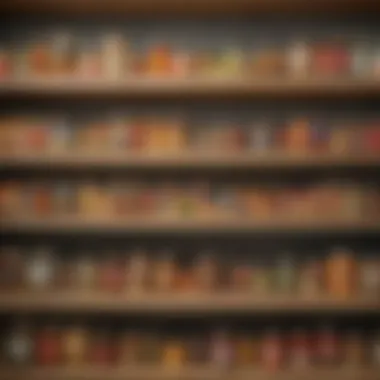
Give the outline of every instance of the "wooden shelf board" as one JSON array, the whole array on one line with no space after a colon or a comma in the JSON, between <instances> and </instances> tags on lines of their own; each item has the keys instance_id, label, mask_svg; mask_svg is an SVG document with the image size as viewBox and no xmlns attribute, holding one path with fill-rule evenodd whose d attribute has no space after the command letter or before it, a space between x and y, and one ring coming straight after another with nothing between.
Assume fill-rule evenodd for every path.
<instances>
[{"instance_id":1,"label":"wooden shelf board","mask_svg":"<svg viewBox=\"0 0 380 380\"><path fill-rule=\"evenodd\" d=\"M196 77L185 79L143 78L134 78L114 81L104 80L58 79L44 79L2 80L0 84L0 97L57 97L74 96L99 97L103 96L140 97L193 97L198 96L229 97L234 96L305 97L309 96L318 97L347 97L380 96L380 78L363 80L351 78L338 78L334 79L320 78L312 78L303 80L290 78L256 79L213 79Z\"/></svg>"},{"instance_id":2,"label":"wooden shelf board","mask_svg":"<svg viewBox=\"0 0 380 380\"><path fill-rule=\"evenodd\" d=\"M214 153L204 153L200 152L171 154L124 153L116 154L109 153L100 154L71 152L63 153L49 153L37 154L29 153L23 154L22 152L12 155L0 155L0 169L9 169L26 168L30 169L51 167L55 169L65 169L76 170L92 168L127 168L150 169L169 168L178 169L195 168L199 169L204 168L216 169L231 168L243 168L252 169L269 168L292 169L333 168L351 168L380 167L380 156L312 154L296 154L274 153L261 154L247 153Z\"/></svg>"},{"instance_id":3,"label":"wooden shelf board","mask_svg":"<svg viewBox=\"0 0 380 380\"><path fill-rule=\"evenodd\" d=\"M0 313L27 312L88 312L105 313L109 312L134 313L182 313L219 314L249 312L262 313L333 312L343 312L366 313L371 312L380 313L380 299L339 299L325 296L311 298L306 296L298 298L294 296L278 295L267 297L257 297L250 295L232 293L209 295L194 293L168 294L164 295L156 294L147 295L123 293L79 292L73 293L69 291L49 292L37 292L14 291L0 294Z\"/></svg>"},{"instance_id":4,"label":"wooden shelf board","mask_svg":"<svg viewBox=\"0 0 380 380\"><path fill-rule=\"evenodd\" d=\"M77 217L46 217L39 219L7 219L3 218L0 222L0 232L55 233L85 232L94 233L110 233L114 232L129 233L161 233L165 232L174 233L237 233L241 232L258 233L274 232L295 233L351 233L364 232L378 233L380 229L380 224L378 220L345 220L339 219L319 220L297 219L299 220L284 219L253 221L240 218L222 218L210 220L195 218L135 218L121 219L117 218L99 219L95 217L89 217L85 219Z\"/></svg>"},{"instance_id":5,"label":"wooden shelf board","mask_svg":"<svg viewBox=\"0 0 380 380\"><path fill-rule=\"evenodd\" d=\"M271 0L208 0L207 2L199 0L110 0L1 0L0 12L18 14L44 14L48 13L71 14L107 14L118 15L122 14L129 15L165 15L175 14L190 15L224 15L238 14L245 15L249 14L292 13L323 13L330 12L342 14L376 11L380 9L378 1L374 0Z\"/></svg>"},{"instance_id":6,"label":"wooden shelf board","mask_svg":"<svg viewBox=\"0 0 380 380\"><path fill-rule=\"evenodd\" d=\"M217 380L221 379L242 380L249 380L253 379L262 380L318 380L322 379L331 380L378 380L379 376L376 369L349 369L345 368L333 370L309 370L268 372L257 370L222 370L205 368L171 369L166 370L159 366L155 367L134 368L113 366L107 367L93 365L82 368L46 368L42 369L34 368L26 368L0 369L0 378L6 380L23 380L27 379L34 380L123 380L131 379L136 380L144 379L161 380L172 379Z\"/></svg>"}]
</instances>

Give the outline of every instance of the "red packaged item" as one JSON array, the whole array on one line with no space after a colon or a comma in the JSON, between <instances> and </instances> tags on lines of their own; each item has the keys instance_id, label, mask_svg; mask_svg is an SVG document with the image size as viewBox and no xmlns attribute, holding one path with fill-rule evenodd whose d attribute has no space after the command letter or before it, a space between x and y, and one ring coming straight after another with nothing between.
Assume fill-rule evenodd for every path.
<instances>
[{"instance_id":1,"label":"red packaged item","mask_svg":"<svg viewBox=\"0 0 380 380\"><path fill-rule=\"evenodd\" d=\"M316 337L315 350L315 358L317 363L322 367L331 366L338 364L339 360L339 345L338 338L336 334L332 328L328 326L323 326L319 331Z\"/></svg>"},{"instance_id":2,"label":"red packaged item","mask_svg":"<svg viewBox=\"0 0 380 380\"><path fill-rule=\"evenodd\" d=\"M55 327L47 327L42 329L38 334L35 349L36 361L38 365L45 366L55 366L59 364L62 358L62 347L61 336L58 329Z\"/></svg>"},{"instance_id":3,"label":"red packaged item","mask_svg":"<svg viewBox=\"0 0 380 380\"><path fill-rule=\"evenodd\" d=\"M283 344L281 337L278 331L272 330L266 333L263 338L262 343L261 350L262 348L261 357L262 365L265 370L270 371L276 371L280 369L282 365L284 357Z\"/></svg>"},{"instance_id":4,"label":"red packaged item","mask_svg":"<svg viewBox=\"0 0 380 380\"><path fill-rule=\"evenodd\" d=\"M292 334L290 343L291 347L289 361L291 367L298 370L304 370L310 367L311 363L311 354L310 339L306 331L301 329L297 330Z\"/></svg>"}]
</instances>

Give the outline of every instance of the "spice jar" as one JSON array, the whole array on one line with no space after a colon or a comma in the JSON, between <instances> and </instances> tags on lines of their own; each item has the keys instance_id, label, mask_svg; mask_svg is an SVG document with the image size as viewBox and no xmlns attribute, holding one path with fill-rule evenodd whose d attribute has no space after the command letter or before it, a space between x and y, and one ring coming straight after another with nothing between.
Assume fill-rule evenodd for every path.
<instances>
[{"instance_id":1,"label":"spice jar","mask_svg":"<svg viewBox=\"0 0 380 380\"><path fill-rule=\"evenodd\" d=\"M138 363L139 357L139 353L141 349L141 338L138 333L130 331L123 333L120 344L120 348L119 363L121 366L128 365L134 365Z\"/></svg>"},{"instance_id":2,"label":"spice jar","mask_svg":"<svg viewBox=\"0 0 380 380\"><path fill-rule=\"evenodd\" d=\"M344 349L343 360L346 366L356 368L360 368L364 363L365 354L363 346L364 342L359 332L355 331L350 331L346 336L344 343Z\"/></svg>"},{"instance_id":3,"label":"spice jar","mask_svg":"<svg viewBox=\"0 0 380 380\"><path fill-rule=\"evenodd\" d=\"M160 359L163 359L162 350L163 347L160 338L156 332L153 331L149 332L149 331L141 335L141 343L140 347L141 347L139 354L139 360L142 363L150 364L154 365L159 363Z\"/></svg>"},{"instance_id":4,"label":"spice jar","mask_svg":"<svg viewBox=\"0 0 380 380\"><path fill-rule=\"evenodd\" d=\"M122 77L124 70L124 50L123 39L121 35L115 34L105 35L102 39L102 51L101 55L102 61L102 71L105 78L112 79L117 79Z\"/></svg>"},{"instance_id":5,"label":"spice jar","mask_svg":"<svg viewBox=\"0 0 380 380\"><path fill-rule=\"evenodd\" d=\"M376 368L380 368L380 331L379 331L375 333L373 338L371 347L372 359L372 363Z\"/></svg>"},{"instance_id":6,"label":"spice jar","mask_svg":"<svg viewBox=\"0 0 380 380\"><path fill-rule=\"evenodd\" d=\"M307 43L303 41L299 41L291 44L288 49L287 56L287 69L289 74L294 77L300 78L304 78L309 75L310 71L311 55L310 49Z\"/></svg>"},{"instance_id":7,"label":"spice jar","mask_svg":"<svg viewBox=\"0 0 380 380\"><path fill-rule=\"evenodd\" d=\"M110 333L104 330L102 330L94 333L90 342L90 347L89 351L90 359L91 363L98 365L107 365L111 364L112 360L112 356L111 337Z\"/></svg>"},{"instance_id":8,"label":"spice jar","mask_svg":"<svg viewBox=\"0 0 380 380\"><path fill-rule=\"evenodd\" d=\"M70 127L64 119L59 119L55 120L52 120L51 125L48 127L51 129L49 142L47 147L51 153L55 154L62 153L66 153L70 150L72 141L72 127Z\"/></svg>"},{"instance_id":9,"label":"spice jar","mask_svg":"<svg viewBox=\"0 0 380 380\"><path fill-rule=\"evenodd\" d=\"M51 189L52 193L52 204L53 212L55 216L63 216L70 215L74 212L76 208L75 201L75 193L72 184L65 182L59 182L55 184L53 189Z\"/></svg>"},{"instance_id":10,"label":"spice jar","mask_svg":"<svg viewBox=\"0 0 380 380\"><path fill-rule=\"evenodd\" d=\"M256 296L260 297L264 296L268 296L272 290L272 276L271 271L268 265L264 263L260 262L256 262L253 266L252 276L251 283L252 289L252 293Z\"/></svg>"},{"instance_id":11,"label":"spice jar","mask_svg":"<svg viewBox=\"0 0 380 380\"><path fill-rule=\"evenodd\" d=\"M55 274L55 260L52 253L50 249L42 247L36 250L32 256L29 259L26 269L25 280L29 288L33 290L48 290L51 286L53 282Z\"/></svg>"},{"instance_id":12,"label":"spice jar","mask_svg":"<svg viewBox=\"0 0 380 380\"><path fill-rule=\"evenodd\" d=\"M254 366L255 357L257 353L255 352L256 348L255 343L252 337L243 335L245 336L238 336L235 340L235 363L238 368L249 368Z\"/></svg>"},{"instance_id":13,"label":"spice jar","mask_svg":"<svg viewBox=\"0 0 380 380\"><path fill-rule=\"evenodd\" d=\"M64 32L55 33L52 37L50 47L51 49L51 57L52 73L59 76L63 76L67 75L72 74L74 67L74 61L75 59L72 38L68 33Z\"/></svg>"},{"instance_id":14,"label":"spice jar","mask_svg":"<svg viewBox=\"0 0 380 380\"><path fill-rule=\"evenodd\" d=\"M178 369L184 366L186 358L185 351L183 344L177 339L171 339L164 344L163 353L163 357L162 359L164 367L168 369Z\"/></svg>"},{"instance_id":15,"label":"spice jar","mask_svg":"<svg viewBox=\"0 0 380 380\"><path fill-rule=\"evenodd\" d=\"M375 299L380 296L380 261L375 259L370 259L361 259L359 266L360 270L359 279L359 284L360 292L363 297L373 298Z\"/></svg>"},{"instance_id":16,"label":"spice jar","mask_svg":"<svg viewBox=\"0 0 380 380\"><path fill-rule=\"evenodd\" d=\"M175 278L176 268L173 255L171 252L165 252L161 258L155 264L155 268L154 273L155 277L154 284L154 289L160 292L166 292L173 291Z\"/></svg>"},{"instance_id":17,"label":"spice jar","mask_svg":"<svg viewBox=\"0 0 380 380\"><path fill-rule=\"evenodd\" d=\"M149 268L150 264L147 257L145 252L139 249L133 252L127 261L127 278L126 291L133 293L139 293L143 292L147 290L149 274Z\"/></svg>"},{"instance_id":18,"label":"spice jar","mask_svg":"<svg viewBox=\"0 0 380 380\"><path fill-rule=\"evenodd\" d=\"M102 72L100 51L98 46L91 46L87 43L79 47L78 52L77 66L75 70L76 75L81 78L86 79L100 79Z\"/></svg>"},{"instance_id":19,"label":"spice jar","mask_svg":"<svg viewBox=\"0 0 380 380\"><path fill-rule=\"evenodd\" d=\"M298 292L301 296L310 297L315 297L321 294L324 290L322 287L322 269L323 271L322 263L318 260L314 259L310 259L305 262L300 268L298 286Z\"/></svg>"},{"instance_id":20,"label":"spice jar","mask_svg":"<svg viewBox=\"0 0 380 380\"><path fill-rule=\"evenodd\" d=\"M4 347L6 358L10 363L15 364L22 366L23 365L30 364L32 360L32 356L34 347L30 329L28 325L23 322L19 322L12 330L10 334L6 338Z\"/></svg>"},{"instance_id":21,"label":"spice jar","mask_svg":"<svg viewBox=\"0 0 380 380\"><path fill-rule=\"evenodd\" d=\"M36 339L35 358L37 365L46 366L54 366L60 364L62 357L62 338L60 333L57 327L53 326L46 326L48 327L41 328L37 335Z\"/></svg>"},{"instance_id":22,"label":"spice jar","mask_svg":"<svg viewBox=\"0 0 380 380\"><path fill-rule=\"evenodd\" d=\"M301 329L298 329L292 333L291 338L291 343L290 341L291 346L289 359L290 365L293 369L300 370L304 370L309 368L311 364L311 353L310 340L308 335L306 331Z\"/></svg>"},{"instance_id":23,"label":"spice jar","mask_svg":"<svg viewBox=\"0 0 380 380\"><path fill-rule=\"evenodd\" d=\"M125 279L125 265L121 259L116 256L108 255L106 260L100 263L99 272L99 286L100 290L104 291L117 292L122 290L124 285Z\"/></svg>"},{"instance_id":24,"label":"spice jar","mask_svg":"<svg viewBox=\"0 0 380 380\"><path fill-rule=\"evenodd\" d=\"M283 344L279 333L276 329L271 329L265 333L262 340L261 353L261 360L263 368L268 371L276 371L281 368L284 359Z\"/></svg>"},{"instance_id":25,"label":"spice jar","mask_svg":"<svg viewBox=\"0 0 380 380\"><path fill-rule=\"evenodd\" d=\"M288 153L294 154L305 153L309 152L311 144L312 133L311 126L309 120L305 119L299 119L291 122L288 127L285 134L285 146Z\"/></svg>"},{"instance_id":26,"label":"spice jar","mask_svg":"<svg viewBox=\"0 0 380 380\"><path fill-rule=\"evenodd\" d=\"M318 365L323 367L330 366L334 366L340 363L341 356L340 347L337 336L333 329L329 326L322 326L319 330L316 337L316 343L315 347L316 351L316 355L315 355Z\"/></svg>"},{"instance_id":27,"label":"spice jar","mask_svg":"<svg viewBox=\"0 0 380 380\"><path fill-rule=\"evenodd\" d=\"M252 269L249 265L245 264L240 264L233 267L231 275L231 284L232 286L230 290L232 290L236 292L249 292L251 289Z\"/></svg>"},{"instance_id":28,"label":"spice jar","mask_svg":"<svg viewBox=\"0 0 380 380\"><path fill-rule=\"evenodd\" d=\"M0 290L11 290L16 289L22 287L24 280L24 271L25 273L24 261L19 249L12 247L2 247L0 255Z\"/></svg>"},{"instance_id":29,"label":"spice jar","mask_svg":"<svg viewBox=\"0 0 380 380\"><path fill-rule=\"evenodd\" d=\"M73 269L72 279L73 285L77 291L89 291L93 290L95 284L97 271L95 260L92 256L87 254L83 254L78 258L74 264Z\"/></svg>"},{"instance_id":30,"label":"spice jar","mask_svg":"<svg viewBox=\"0 0 380 380\"><path fill-rule=\"evenodd\" d=\"M351 72L353 76L360 78L366 77L370 77L372 73L373 55L371 45L366 38L362 38L362 39L355 41L351 49Z\"/></svg>"},{"instance_id":31,"label":"spice jar","mask_svg":"<svg viewBox=\"0 0 380 380\"><path fill-rule=\"evenodd\" d=\"M213 366L221 370L227 369L231 367L233 360L234 352L233 354L229 333L224 329L219 329L214 331L211 337L211 361Z\"/></svg>"},{"instance_id":32,"label":"spice jar","mask_svg":"<svg viewBox=\"0 0 380 380\"><path fill-rule=\"evenodd\" d=\"M279 293L286 294L291 294L295 291L297 276L297 270L294 258L284 253L277 261L275 268L275 275L276 289Z\"/></svg>"},{"instance_id":33,"label":"spice jar","mask_svg":"<svg viewBox=\"0 0 380 380\"><path fill-rule=\"evenodd\" d=\"M172 70L172 55L169 47L164 45L156 45L151 48L147 55L147 73L151 75L166 75L171 74Z\"/></svg>"},{"instance_id":34,"label":"spice jar","mask_svg":"<svg viewBox=\"0 0 380 380\"><path fill-rule=\"evenodd\" d=\"M194 265L194 277L196 284L197 289L202 292L211 292L216 290L218 285L218 270L216 262L211 253L203 252L196 261Z\"/></svg>"},{"instance_id":35,"label":"spice jar","mask_svg":"<svg viewBox=\"0 0 380 380\"><path fill-rule=\"evenodd\" d=\"M31 197L31 205L32 211L33 216L38 217L46 217L51 215L53 210L53 204L52 189L46 184L36 184L31 187L30 192L28 196Z\"/></svg>"},{"instance_id":36,"label":"spice jar","mask_svg":"<svg viewBox=\"0 0 380 380\"><path fill-rule=\"evenodd\" d=\"M192 331L189 335L188 339L186 339L187 354L187 358L188 362L192 365L203 365L208 364L209 360L209 349L204 338L203 334L198 334Z\"/></svg>"},{"instance_id":37,"label":"spice jar","mask_svg":"<svg viewBox=\"0 0 380 380\"><path fill-rule=\"evenodd\" d=\"M38 42L33 44L27 48L27 56L28 68L29 74L39 76L45 76L51 73L52 67L52 56L51 52L46 44Z\"/></svg>"},{"instance_id":38,"label":"spice jar","mask_svg":"<svg viewBox=\"0 0 380 380\"><path fill-rule=\"evenodd\" d=\"M342 248L334 248L326 262L326 285L328 293L333 297L346 298L352 297L356 288L356 264L353 255L349 250Z\"/></svg>"},{"instance_id":39,"label":"spice jar","mask_svg":"<svg viewBox=\"0 0 380 380\"><path fill-rule=\"evenodd\" d=\"M273 148L272 144L273 136L273 132L270 124L266 122L258 122L253 124L250 128L248 132L249 135L248 140L249 148L252 152L261 154L263 153L267 153Z\"/></svg>"},{"instance_id":40,"label":"spice jar","mask_svg":"<svg viewBox=\"0 0 380 380\"><path fill-rule=\"evenodd\" d=\"M88 338L86 330L82 327L78 326L74 326L66 330L62 337L62 347L64 360L66 364L74 366L84 364L87 354L87 340Z\"/></svg>"}]
</instances>

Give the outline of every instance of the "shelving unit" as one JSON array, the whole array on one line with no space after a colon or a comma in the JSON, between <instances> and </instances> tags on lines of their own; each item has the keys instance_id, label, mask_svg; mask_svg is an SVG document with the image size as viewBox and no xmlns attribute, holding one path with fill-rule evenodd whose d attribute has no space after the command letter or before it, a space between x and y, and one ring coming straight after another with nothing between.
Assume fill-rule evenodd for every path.
<instances>
[{"instance_id":1,"label":"shelving unit","mask_svg":"<svg viewBox=\"0 0 380 380\"><path fill-rule=\"evenodd\" d=\"M242 99L250 101L265 99L270 101L299 100L380 100L380 78L367 78L355 79L346 77L297 79L292 77L256 78L208 78L196 76L178 78L134 77L114 80L53 77L45 78L0 79L0 101L32 103L50 101L114 100L163 101L223 100ZM59 291L53 290L39 292L25 290L0 292L0 315L33 316L42 314L63 315L85 314L106 317L112 315L182 317L224 317L269 315L278 318L287 315L316 315L328 318L332 315L357 315L363 317L380 315L380 300L358 296L341 299L323 295L316 297L287 295L255 296L233 292L219 292L210 295L194 292L166 294L105 293L98 291ZM172 218L163 216L151 217L116 218L112 216L84 218L73 213L68 216L46 216L39 218L27 215L0 219L0 236L12 235L21 240L23 235L38 237L49 235L61 237L86 235L93 236L120 234L124 237L153 239L157 236L189 238L211 235L216 239L226 235L239 239L240 234L259 236L291 235L297 237L311 236L317 239L335 235L354 237L380 236L380 220L374 217L307 219L289 215L285 218L250 219L241 217L194 217ZM185 172L189 170L211 172L243 170L250 174L259 171L276 171L298 173L329 170L371 170L376 173L380 168L380 155L368 154L339 154L274 152L269 154L193 152L189 150L176 154L117 153L113 152L95 153L72 151L31 153L22 151L14 153L0 152L0 172L4 179L9 173L33 175L37 172L47 174L107 171L118 170L127 173L131 169L145 174L149 171ZM34 15L46 17L57 15L80 17L101 15L127 17L143 16L166 17L205 17L269 15L284 17L291 15L352 15L380 12L380 1L372 0L174 0L2 0L0 4L0 17ZM32 366L23 368L0 366L0 379L9 380L128 380L167 380L171 379L198 380L321 380L380 380L379 371L374 368L352 367L348 364L339 369L308 369L267 371L206 366L191 366L166 369L162 366L116 366L108 368L97 366L37 368Z\"/></svg>"}]
</instances>

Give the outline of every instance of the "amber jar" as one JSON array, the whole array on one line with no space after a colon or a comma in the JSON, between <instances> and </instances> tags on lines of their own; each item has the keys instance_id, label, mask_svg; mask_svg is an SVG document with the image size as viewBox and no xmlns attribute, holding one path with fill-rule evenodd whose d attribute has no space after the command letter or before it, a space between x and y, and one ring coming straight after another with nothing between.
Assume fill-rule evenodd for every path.
<instances>
[{"instance_id":1,"label":"amber jar","mask_svg":"<svg viewBox=\"0 0 380 380\"><path fill-rule=\"evenodd\" d=\"M62 341L64 362L69 365L74 365L74 366L83 364L85 361L87 356L88 342L88 335L86 331L83 327L75 326L66 330L62 336Z\"/></svg>"},{"instance_id":2,"label":"amber jar","mask_svg":"<svg viewBox=\"0 0 380 380\"><path fill-rule=\"evenodd\" d=\"M250 335L245 336L241 335L243 336L238 336L235 340L235 365L239 368L247 368L255 366L255 358L257 355L256 349L257 349L254 339Z\"/></svg>"},{"instance_id":3,"label":"amber jar","mask_svg":"<svg viewBox=\"0 0 380 380\"><path fill-rule=\"evenodd\" d=\"M147 55L147 59L146 63L147 69L147 73L151 75L168 75L172 73L172 55L171 51L169 47L164 45L158 45L152 47L149 51Z\"/></svg>"},{"instance_id":4,"label":"amber jar","mask_svg":"<svg viewBox=\"0 0 380 380\"><path fill-rule=\"evenodd\" d=\"M0 290L11 290L21 288L24 284L25 267L24 260L21 254L17 248L11 247L3 247L0 253Z\"/></svg>"},{"instance_id":5,"label":"amber jar","mask_svg":"<svg viewBox=\"0 0 380 380\"><path fill-rule=\"evenodd\" d=\"M349 250L342 248L334 248L326 262L326 286L328 294L334 297L345 298L353 297L356 288L357 273L356 262L352 254Z\"/></svg>"},{"instance_id":6,"label":"amber jar","mask_svg":"<svg viewBox=\"0 0 380 380\"><path fill-rule=\"evenodd\" d=\"M266 332L262 338L261 353L261 363L264 370L271 371L277 371L282 367L284 359L284 349L282 340L279 332L273 329Z\"/></svg>"},{"instance_id":7,"label":"amber jar","mask_svg":"<svg viewBox=\"0 0 380 380\"><path fill-rule=\"evenodd\" d=\"M35 349L36 361L37 365L46 366L55 366L61 363L62 359L62 337L58 328L53 326L49 326L47 327L41 328L36 337L36 344Z\"/></svg>"},{"instance_id":8,"label":"amber jar","mask_svg":"<svg viewBox=\"0 0 380 380\"><path fill-rule=\"evenodd\" d=\"M172 339L165 342L163 349L162 356L162 362L164 367L170 369L177 369L183 367L185 363L186 359L186 354L185 349L183 344L180 340L176 339Z\"/></svg>"},{"instance_id":9,"label":"amber jar","mask_svg":"<svg viewBox=\"0 0 380 380\"><path fill-rule=\"evenodd\" d=\"M13 364L22 365L32 364L32 359L34 347L34 344L30 327L23 321L18 323L8 336L6 338L4 347L6 360Z\"/></svg>"},{"instance_id":10,"label":"amber jar","mask_svg":"<svg viewBox=\"0 0 380 380\"><path fill-rule=\"evenodd\" d=\"M300 119L296 120L293 120L286 129L284 143L285 143L286 151L291 154L298 154L302 153L304 154L310 151L311 147L311 143L312 133L310 122L306 119Z\"/></svg>"}]
</instances>

